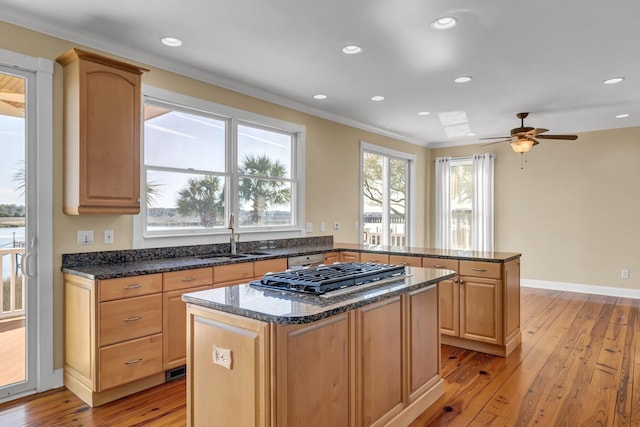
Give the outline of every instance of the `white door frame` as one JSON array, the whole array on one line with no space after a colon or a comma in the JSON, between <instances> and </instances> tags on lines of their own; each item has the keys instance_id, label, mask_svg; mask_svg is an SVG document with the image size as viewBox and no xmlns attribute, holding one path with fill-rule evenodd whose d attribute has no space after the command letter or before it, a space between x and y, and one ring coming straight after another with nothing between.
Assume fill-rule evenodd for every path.
<instances>
[{"instance_id":1,"label":"white door frame","mask_svg":"<svg viewBox=\"0 0 640 427\"><path fill-rule=\"evenodd\" d=\"M0 395L0 402L53 388L62 384L55 384L53 364L53 214L52 203L53 181L53 78L54 62L48 59L32 57L0 48L0 65L17 70L23 70L36 75L27 81L29 85L27 89L29 115L25 164L27 188L27 217L29 222L25 236L25 244L27 256L24 261L27 274L27 292L35 291L27 307L36 326L30 330L35 334L35 348L29 349L36 352L35 358L27 357L35 362L35 366L26 368L34 376L21 385L2 388L8 393ZM29 329L29 320L25 326Z\"/></svg>"}]
</instances>

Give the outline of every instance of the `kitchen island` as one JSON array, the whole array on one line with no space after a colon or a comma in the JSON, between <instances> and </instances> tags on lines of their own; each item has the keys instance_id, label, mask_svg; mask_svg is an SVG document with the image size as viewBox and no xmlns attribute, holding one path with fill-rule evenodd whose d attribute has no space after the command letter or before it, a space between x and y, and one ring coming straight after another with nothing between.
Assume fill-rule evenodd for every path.
<instances>
[{"instance_id":1,"label":"kitchen island","mask_svg":"<svg viewBox=\"0 0 640 427\"><path fill-rule=\"evenodd\" d=\"M182 298L187 304L187 372L188 426L340 426L407 425L437 400L444 392L444 384L440 374L440 338L438 322L438 282L454 278L455 271L407 267L406 276L350 293L326 298L255 287L247 284L184 294Z\"/></svg>"}]
</instances>

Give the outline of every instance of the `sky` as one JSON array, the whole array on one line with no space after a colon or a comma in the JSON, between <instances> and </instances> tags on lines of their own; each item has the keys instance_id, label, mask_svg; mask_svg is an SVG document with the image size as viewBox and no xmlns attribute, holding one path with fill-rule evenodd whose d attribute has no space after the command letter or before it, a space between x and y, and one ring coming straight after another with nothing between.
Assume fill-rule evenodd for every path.
<instances>
[{"instance_id":1,"label":"sky","mask_svg":"<svg viewBox=\"0 0 640 427\"><path fill-rule=\"evenodd\" d=\"M15 189L16 185L12 179L17 170L23 167L25 152L25 119L0 115L0 204L11 204L24 205L24 198Z\"/></svg>"}]
</instances>

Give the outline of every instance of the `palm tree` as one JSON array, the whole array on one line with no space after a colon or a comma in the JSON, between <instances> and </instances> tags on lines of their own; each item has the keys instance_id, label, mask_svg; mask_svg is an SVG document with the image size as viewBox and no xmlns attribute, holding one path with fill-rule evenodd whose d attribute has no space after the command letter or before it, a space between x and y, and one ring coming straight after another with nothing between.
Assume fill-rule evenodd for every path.
<instances>
[{"instance_id":1,"label":"palm tree","mask_svg":"<svg viewBox=\"0 0 640 427\"><path fill-rule=\"evenodd\" d=\"M266 155L246 155L243 160L242 164L239 168L240 175L248 176L241 179L239 189L240 198L245 201L251 202L252 209L249 219L252 224L261 225L264 213L267 208L274 205L279 205L289 201L291 197L290 189L285 187L286 185L284 181L272 178L282 178L287 176L287 171L285 166L278 160L273 160Z\"/></svg>"},{"instance_id":2,"label":"palm tree","mask_svg":"<svg viewBox=\"0 0 640 427\"><path fill-rule=\"evenodd\" d=\"M221 187L219 177L207 175L201 178L197 177L189 179L186 187L179 191L176 203L178 213L185 216L195 214L199 216L201 224L207 227L211 227L218 223L218 218L222 219L224 212L224 191Z\"/></svg>"}]
</instances>

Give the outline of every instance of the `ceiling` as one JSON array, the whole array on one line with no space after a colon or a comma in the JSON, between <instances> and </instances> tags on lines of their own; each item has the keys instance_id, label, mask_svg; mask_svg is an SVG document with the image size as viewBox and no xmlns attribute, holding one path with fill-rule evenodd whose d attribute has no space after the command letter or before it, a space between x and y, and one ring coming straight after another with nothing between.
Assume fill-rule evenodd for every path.
<instances>
[{"instance_id":1,"label":"ceiling","mask_svg":"<svg viewBox=\"0 0 640 427\"><path fill-rule=\"evenodd\" d=\"M189 76L316 115L430 147L478 143L478 138L505 135L520 124L515 114L522 111L531 112L524 125L548 128L552 134L572 133L640 125L640 57L638 53L640 2L633 0L591 1L575 0L313 0L190 0L174 1L0 0L0 19L111 53ZM434 30L429 24L442 16L456 17L459 25L449 30ZM159 43L162 36L179 37L184 45L172 49ZM345 45L360 45L364 52L349 56L341 52ZM624 75L623 83L605 86L603 79ZM472 82L462 84L452 81L459 76L472 76ZM385 101L375 102L369 98L383 94ZM328 95L323 101L312 98L316 94ZM624 113L631 115L623 120L614 116Z\"/></svg>"}]
</instances>

